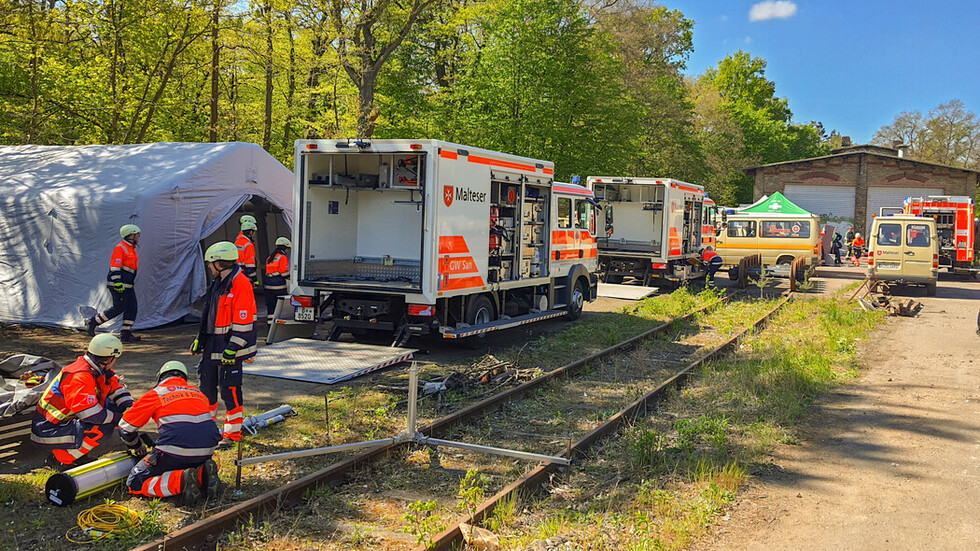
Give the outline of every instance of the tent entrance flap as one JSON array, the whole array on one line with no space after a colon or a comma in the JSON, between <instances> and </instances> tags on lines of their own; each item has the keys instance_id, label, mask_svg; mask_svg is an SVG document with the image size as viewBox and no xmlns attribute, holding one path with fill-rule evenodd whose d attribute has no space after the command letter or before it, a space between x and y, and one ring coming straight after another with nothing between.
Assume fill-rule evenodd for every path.
<instances>
[{"instance_id":1,"label":"tent entrance flap","mask_svg":"<svg viewBox=\"0 0 980 551\"><path fill-rule=\"evenodd\" d=\"M326 384L332 384L344 381L411 359L418 349L365 345L367 344L307 339L292 339L263 347L252 363L244 364L244 374Z\"/></svg>"}]
</instances>

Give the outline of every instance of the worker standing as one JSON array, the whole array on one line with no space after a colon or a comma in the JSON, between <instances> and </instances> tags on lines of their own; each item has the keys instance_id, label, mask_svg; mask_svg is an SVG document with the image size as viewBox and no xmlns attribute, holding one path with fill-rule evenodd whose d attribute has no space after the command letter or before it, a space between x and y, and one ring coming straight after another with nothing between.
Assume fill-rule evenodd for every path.
<instances>
[{"instance_id":1,"label":"worker standing","mask_svg":"<svg viewBox=\"0 0 980 551\"><path fill-rule=\"evenodd\" d=\"M216 243L206 250L205 259L214 278L207 293L199 334L190 347L191 354L203 353L197 368L201 389L208 399L212 418L216 419L218 391L219 387L226 409L222 446L240 440L243 416L242 363L256 354L256 334L254 326L256 307L251 284L238 264L238 250L234 244L224 241Z\"/></svg>"},{"instance_id":2,"label":"worker standing","mask_svg":"<svg viewBox=\"0 0 980 551\"><path fill-rule=\"evenodd\" d=\"M31 440L40 446L52 449L54 458L59 465L71 465L98 446L102 438L112 433L125 411L132 406L133 401L128 390L119 380L112 368L122 352L122 344L116 336L107 333L98 335L90 341L87 352L62 370L43 394L36 408L31 429Z\"/></svg>"},{"instance_id":3,"label":"worker standing","mask_svg":"<svg viewBox=\"0 0 980 551\"><path fill-rule=\"evenodd\" d=\"M126 224L119 229L122 240L115 247L112 254L107 279L113 304L110 308L86 321L88 335L95 337L95 328L123 313L121 341L127 343L138 342L141 338L132 334L132 329L137 313L138 306L134 286L138 265L137 245L140 239L140 228L132 224Z\"/></svg>"},{"instance_id":4,"label":"worker standing","mask_svg":"<svg viewBox=\"0 0 980 551\"><path fill-rule=\"evenodd\" d=\"M714 285L714 274L719 270L723 263L723 259L719 254L715 252L712 246L708 246L703 249L703 252L701 258L706 270L706 276L705 281L706 285Z\"/></svg>"},{"instance_id":5,"label":"worker standing","mask_svg":"<svg viewBox=\"0 0 980 551\"><path fill-rule=\"evenodd\" d=\"M267 322L272 322L276 305L279 297L287 294L289 274L289 253L291 249L291 241L285 237L279 237L275 242L276 248L266 261L266 276L264 280L265 298L267 309Z\"/></svg>"},{"instance_id":6,"label":"worker standing","mask_svg":"<svg viewBox=\"0 0 980 551\"><path fill-rule=\"evenodd\" d=\"M258 286L258 279L256 267L256 256L254 244L257 227L254 221L246 221L241 224L241 230L236 239L235 243L238 253L238 257L237 262L241 267L244 274L254 286Z\"/></svg>"},{"instance_id":7,"label":"worker standing","mask_svg":"<svg viewBox=\"0 0 980 551\"><path fill-rule=\"evenodd\" d=\"M212 416L208 399L201 391L187 382L187 368L181 361L168 361L159 369L157 385L138 400L123 416L118 428L122 439L137 457L147 451L138 430L152 419L158 425L158 437L151 450L133 467L126 483L129 493L153 498L180 496L184 505L192 505L204 493L208 501L217 498L221 485L216 464L212 458L213 450L222 437Z\"/></svg>"},{"instance_id":8,"label":"worker standing","mask_svg":"<svg viewBox=\"0 0 980 551\"><path fill-rule=\"evenodd\" d=\"M841 263L841 252L843 245L842 238L840 234L835 232L832 243L831 251L834 256L835 262L835 266L839 266Z\"/></svg>"},{"instance_id":9,"label":"worker standing","mask_svg":"<svg viewBox=\"0 0 980 551\"><path fill-rule=\"evenodd\" d=\"M856 266L860 266L860 259L862 256L865 242L860 233L855 233L855 237L851 243L852 259L852 265Z\"/></svg>"}]
</instances>

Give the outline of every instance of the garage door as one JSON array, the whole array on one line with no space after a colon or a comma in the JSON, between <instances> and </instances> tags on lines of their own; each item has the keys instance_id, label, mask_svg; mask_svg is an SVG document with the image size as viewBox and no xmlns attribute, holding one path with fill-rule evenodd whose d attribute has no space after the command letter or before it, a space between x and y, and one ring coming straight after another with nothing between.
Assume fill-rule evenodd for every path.
<instances>
[{"instance_id":1,"label":"garage door","mask_svg":"<svg viewBox=\"0 0 980 551\"><path fill-rule=\"evenodd\" d=\"M870 228L873 220L872 215L877 215L881 207L902 207L907 197L921 197L931 195L943 195L945 191L941 188L899 187L870 186L868 190L866 230Z\"/></svg>"},{"instance_id":2,"label":"garage door","mask_svg":"<svg viewBox=\"0 0 980 551\"><path fill-rule=\"evenodd\" d=\"M822 220L853 220L855 209L855 188L851 186L833 186L790 184L786 184L783 194L794 203L812 213L819 215Z\"/></svg>"}]
</instances>

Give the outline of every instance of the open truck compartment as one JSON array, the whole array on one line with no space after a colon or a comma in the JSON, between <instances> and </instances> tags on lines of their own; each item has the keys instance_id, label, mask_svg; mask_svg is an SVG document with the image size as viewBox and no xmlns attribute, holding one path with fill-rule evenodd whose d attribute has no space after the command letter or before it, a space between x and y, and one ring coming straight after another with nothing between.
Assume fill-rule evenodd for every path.
<instances>
[{"instance_id":1,"label":"open truck compartment","mask_svg":"<svg viewBox=\"0 0 980 551\"><path fill-rule=\"evenodd\" d=\"M300 265L300 284L314 287L326 283L343 283L356 287L394 289L420 292L422 287L422 260L425 207L423 199L426 175L426 155L422 153L379 154L311 152L304 156L305 213L301 222L306 225Z\"/></svg>"}]
</instances>

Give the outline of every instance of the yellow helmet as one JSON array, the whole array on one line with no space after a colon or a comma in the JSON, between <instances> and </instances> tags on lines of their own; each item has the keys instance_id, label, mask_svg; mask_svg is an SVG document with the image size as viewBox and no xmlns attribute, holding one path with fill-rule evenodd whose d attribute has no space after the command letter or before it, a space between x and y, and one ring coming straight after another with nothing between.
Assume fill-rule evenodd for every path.
<instances>
[{"instance_id":1,"label":"yellow helmet","mask_svg":"<svg viewBox=\"0 0 980 551\"><path fill-rule=\"evenodd\" d=\"M251 215L242 215L240 218L240 223L243 224L247 222L253 223L253 224L257 223L256 219Z\"/></svg>"},{"instance_id":2,"label":"yellow helmet","mask_svg":"<svg viewBox=\"0 0 980 551\"><path fill-rule=\"evenodd\" d=\"M183 374L183 377L186 379L188 375L187 369L184 363L177 361L167 361L163 365L158 372L158 378L164 374L170 371L177 371Z\"/></svg>"},{"instance_id":3,"label":"yellow helmet","mask_svg":"<svg viewBox=\"0 0 980 551\"><path fill-rule=\"evenodd\" d=\"M257 230L257 226L255 222L248 221L241 223L241 231Z\"/></svg>"},{"instance_id":4,"label":"yellow helmet","mask_svg":"<svg viewBox=\"0 0 980 551\"><path fill-rule=\"evenodd\" d=\"M125 239L127 237L131 235L141 233L140 228L133 224L125 224L120 229L120 233L121 237Z\"/></svg>"},{"instance_id":5,"label":"yellow helmet","mask_svg":"<svg viewBox=\"0 0 980 551\"><path fill-rule=\"evenodd\" d=\"M114 335L107 333L96 335L90 342L88 348L88 352L95 356L104 357L112 356L117 358L121 356L123 348L120 339Z\"/></svg>"},{"instance_id":6,"label":"yellow helmet","mask_svg":"<svg viewBox=\"0 0 980 551\"><path fill-rule=\"evenodd\" d=\"M276 246L284 246L288 248L291 248L291 243L289 239L285 237L278 237L275 243Z\"/></svg>"},{"instance_id":7,"label":"yellow helmet","mask_svg":"<svg viewBox=\"0 0 980 551\"><path fill-rule=\"evenodd\" d=\"M204 261L211 262L218 260L232 261L234 262L238 260L238 249L233 243L226 241L221 241L210 246L206 251L204 257Z\"/></svg>"}]
</instances>

